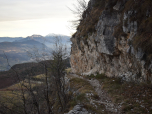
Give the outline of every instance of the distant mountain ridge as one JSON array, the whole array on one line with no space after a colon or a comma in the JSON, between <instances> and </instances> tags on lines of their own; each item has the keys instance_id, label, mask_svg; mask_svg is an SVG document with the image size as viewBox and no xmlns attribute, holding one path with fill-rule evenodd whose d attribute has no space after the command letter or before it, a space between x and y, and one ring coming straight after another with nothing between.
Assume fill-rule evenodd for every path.
<instances>
[{"instance_id":1,"label":"distant mountain ridge","mask_svg":"<svg viewBox=\"0 0 152 114\"><path fill-rule=\"evenodd\" d=\"M44 44L49 47L51 47L52 43L54 43L55 40L53 40L57 37L60 37L62 41L63 44L67 44L69 47L71 45L70 40L70 36L63 35L59 34L49 34L45 36L39 35L34 34L34 35L26 37L27 38L21 37L0 37L0 42L23 42L29 40L34 40Z\"/></svg>"},{"instance_id":2,"label":"distant mountain ridge","mask_svg":"<svg viewBox=\"0 0 152 114\"><path fill-rule=\"evenodd\" d=\"M42 42L43 39L43 43L45 41L54 41L52 40L56 37L62 37L63 40L68 41L70 38L70 36L58 34L49 34L45 36L35 34L31 36L27 36L26 38L22 37L0 37L0 42L12 42L16 41L14 42L18 41L16 42L27 40L32 40L32 39L37 41Z\"/></svg>"},{"instance_id":3,"label":"distant mountain ridge","mask_svg":"<svg viewBox=\"0 0 152 114\"><path fill-rule=\"evenodd\" d=\"M25 38L21 37L17 37L13 38L9 37L0 37L0 71L7 70L5 69L9 67L8 66L6 60L6 56L5 58L3 51L6 54L9 60L9 63L12 65L20 63L27 62L31 61L31 58L27 56L27 52L33 53L33 50L36 49L40 52L40 53L44 51L45 48L45 52L49 52L51 49L49 48L53 48L54 40L55 42L55 37L60 37L62 39L62 43L68 45L67 47L70 48L70 44L71 45L69 41L70 41L70 38L71 37L62 35L58 36L54 34L55 35L48 35L44 37L40 35L35 35L29 36Z\"/></svg>"},{"instance_id":4,"label":"distant mountain ridge","mask_svg":"<svg viewBox=\"0 0 152 114\"><path fill-rule=\"evenodd\" d=\"M41 40L45 40L45 38L43 36L39 35L31 35L33 36L29 36L25 38L18 40L16 41L22 42L28 40L37 40L35 41Z\"/></svg>"},{"instance_id":5,"label":"distant mountain ridge","mask_svg":"<svg viewBox=\"0 0 152 114\"><path fill-rule=\"evenodd\" d=\"M9 63L11 66L15 64L26 62L30 61L31 59L27 54L27 52L33 53L32 50L33 52L34 48L38 49L41 53L42 51L42 49L49 50L49 48L43 44L37 41L33 40L26 40L22 42L15 42L17 41L11 42L1 42L0 45L0 70L5 70L3 69L8 68L8 65L6 61L6 57L4 56L4 52L5 53L9 61Z\"/></svg>"},{"instance_id":6,"label":"distant mountain ridge","mask_svg":"<svg viewBox=\"0 0 152 114\"><path fill-rule=\"evenodd\" d=\"M23 39L23 37L12 37L14 38L10 37L0 37L0 42L13 42L14 41Z\"/></svg>"}]
</instances>

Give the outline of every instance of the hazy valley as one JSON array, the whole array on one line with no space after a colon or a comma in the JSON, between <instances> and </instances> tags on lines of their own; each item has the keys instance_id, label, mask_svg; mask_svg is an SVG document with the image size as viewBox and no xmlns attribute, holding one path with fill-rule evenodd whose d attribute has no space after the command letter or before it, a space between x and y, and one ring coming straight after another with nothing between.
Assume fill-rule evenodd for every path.
<instances>
[{"instance_id":1,"label":"hazy valley","mask_svg":"<svg viewBox=\"0 0 152 114\"><path fill-rule=\"evenodd\" d=\"M32 53L31 54L38 52L36 53L45 53L49 54L45 56L48 56L48 58L51 51L51 47L52 49L55 41L55 37L57 37L57 35L55 35L51 34L44 37L40 35L35 35L29 36L25 38L19 37L21 38L14 38L4 37L0 37L0 71L3 71L9 69L8 63L12 66L19 63L30 62L35 60L28 54ZM58 37L61 37L62 41L62 43L67 45L68 49L69 49L71 44L70 43L70 37L68 36L58 35ZM8 58L8 62L7 61Z\"/></svg>"}]
</instances>

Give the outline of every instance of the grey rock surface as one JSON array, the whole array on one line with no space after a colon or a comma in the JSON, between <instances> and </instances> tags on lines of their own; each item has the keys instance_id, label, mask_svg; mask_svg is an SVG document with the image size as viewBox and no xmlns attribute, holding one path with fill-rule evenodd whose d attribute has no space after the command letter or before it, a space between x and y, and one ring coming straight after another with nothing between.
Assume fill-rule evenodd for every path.
<instances>
[{"instance_id":1,"label":"grey rock surface","mask_svg":"<svg viewBox=\"0 0 152 114\"><path fill-rule=\"evenodd\" d=\"M118 11L123 5L126 1L127 0L123 0L123 2L121 3L116 3L116 5L112 8L116 9L111 12L108 10L103 10L98 22L95 28L96 28L97 32L92 34L88 36L87 40L84 41L84 40L80 38L74 37L71 38L72 43L71 54L71 66L74 73L80 73L78 74L88 75L100 73L104 73L105 74L109 77L121 77L125 80L127 81L131 81L144 82L148 80L152 82L152 77L150 72L152 71L152 63L148 65L144 59L146 55L145 53L141 48L135 49L131 42L133 42L135 36L136 36L138 28L138 24L136 20L131 20L132 15L133 17L138 12L132 9L123 13L121 13ZM122 36L118 38L114 36L115 29L121 22L122 24L121 26L123 30L123 33L127 35L127 37L126 37L122 35ZM122 21L121 19L122 16Z\"/></svg>"},{"instance_id":2,"label":"grey rock surface","mask_svg":"<svg viewBox=\"0 0 152 114\"><path fill-rule=\"evenodd\" d=\"M75 105L77 106L73 106L75 107L70 111L67 113L64 114L90 114L84 107L83 109L83 105Z\"/></svg>"}]
</instances>

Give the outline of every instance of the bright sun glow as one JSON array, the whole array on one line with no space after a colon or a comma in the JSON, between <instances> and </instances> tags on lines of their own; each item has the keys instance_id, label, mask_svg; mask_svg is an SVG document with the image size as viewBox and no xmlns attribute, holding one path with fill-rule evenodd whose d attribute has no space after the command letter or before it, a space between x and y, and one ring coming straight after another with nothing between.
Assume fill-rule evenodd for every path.
<instances>
[{"instance_id":1,"label":"bright sun glow","mask_svg":"<svg viewBox=\"0 0 152 114\"><path fill-rule=\"evenodd\" d=\"M67 35L71 35L71 33L73 32L68 29L69 25L69 23L66 18L64 19L65 18L60 19L56 18L57 19L53 18L50 18L46 19L38 19L24 20L14 21L10 21L0 22L0 26L3 26L3 28L0 28L1 33L0 36L5 36L14 37L19 36L26 37L28 33L28 35L36 34L39 34L44 36L50 33L60 34Z\"/></svg>"},{"instance_id":2,"label":"bright sun glow","mask_svg":"<svg viewBox=\"0 0 152 114\"><path fill-rule=\"evenodd\" d=\"M0 0L0 37L26 37L35 34L43 35L44 36L51 33L67 35L71 36L70 35L75 32L71 29L69 29L70 25L71 24L67 21L75 20L75 16L72 13L67 7L74 7L71 5L77 1L75 0L10 0Z\"/></svg>"}]
</instances>

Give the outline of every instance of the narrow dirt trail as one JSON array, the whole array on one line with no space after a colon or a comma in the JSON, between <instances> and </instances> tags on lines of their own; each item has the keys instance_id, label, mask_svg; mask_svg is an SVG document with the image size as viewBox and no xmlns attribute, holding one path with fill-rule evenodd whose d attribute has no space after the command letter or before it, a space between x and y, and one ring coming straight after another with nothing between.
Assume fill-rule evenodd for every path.
<instances>
[{"instance_id":1,"label":"narrow dirt trail","mask_svg":"<svg viewBox=\"0 0 152 114\"><path fill-rule=\"evenodd\" d=\"M101 100L95 101L97 100L92 100L89 102L95 102L101 104L103 104L106 108L106 109L109 113L110 114L121 114L120 108L121 110L121 104L117 105L119 104L116 104L112 103L111 99L110 98L106 92L102 89L102 86L97 79L92 79L90 80L82 77L75 74L71 74L71 76L83 79L89 82L94 88L98 95L100 99Z\"/></svg>"}]
</instances>

